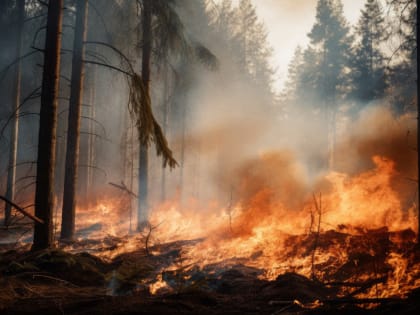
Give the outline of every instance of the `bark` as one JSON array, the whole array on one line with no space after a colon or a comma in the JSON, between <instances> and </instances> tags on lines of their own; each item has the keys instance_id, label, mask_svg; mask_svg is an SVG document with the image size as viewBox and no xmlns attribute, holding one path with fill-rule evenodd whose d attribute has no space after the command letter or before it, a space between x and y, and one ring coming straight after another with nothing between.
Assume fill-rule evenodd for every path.
<instances>
[{"instance_id":1,"label":"bark","mask_svg":"<svg viewBox=\"0 0 420 315\"><path fill-rule=\"evenodd\" d=\"M87 0L77 0L76 5L76 23L73 49L72 70L71 85L67 137L67 144L65 170L63 204L61 230L61 239L73 239L75 228L76 191L79 154L80 134L81 105L83 97L84 67L83 65L84 47L84 42L86 39L87 13Z\"/></svg>"},{"instance_id":2,"label":"bark","mask_svg":"<svg viewBox=\"0 0 420 315\"><path fill-rule=\"evenodd\" d=\"M89 108L89 116L91 119L88 124L88 133L89 131L88 139L88 143L87 166L88 164L87 171L87 179L86 192L85 192L87 196L91 195L92 190L91 189L94 184L93 170L92 166L95 165L95 151L96 137L94 134L96 133L95 126L93 119L96 119L95 103L96 101L96 88L97 70L97 66L93 65L92 68L92 74L90 91L89 100L90 107Z\"/></svg>"},{"instance_id":3,"label":"bark","mask_svg":"<svg viewBox=\"0 0 420 315\"><path fill-rule=\"evenodd\" d=\"M417 58L417 121L418 119L417 126L417 144L418 166L418 197L417 204L418 216L417 214L418 222L417 243L420 248L420 210L419 212L420 206L420 109L419 104L420 82L419 77L420 79L420 55L418 51L419 44L420 26L419 27L420 15L419 10L420 0L416 0L416 36Z\"/></svg>"},{"instance_id":4,"label":"bark","mask_svg":"<svg viewBox=\"0 0 420 315\"><path fill-rule=\"evenodd\" d=\"M22 214L27 217L34 221L39 223L42 224L45 222L29 213L24 209L10 200L6 197L0 195L0 200L2 200L7 204L5 205L9 205L14 208Z\"/></svg>"},{"instance_id":5,"label":"bark","mask_svg":"<svg viewBox=\"0 0 420 315\"><path fill-rule=\"evenodd\" d=\"M16 41L16 56L18 59L15 72L15 81L13 95L13 106L12 110L14 114L11 124L11 131L10 144L9 159L7 183L6 197L10 200L14 200L15 198L16 165L17 158L19 123L19 111L21 88L21 62L20 58L21 52L22 36L25 14L25 0L18 0L16 8L17 18ZM10 224L12 206L8 202L5 207L5 218L4 223L6 227Z\"/></svg>"},{"instance_id":6,"label":"bark","mask_svg":"<svg viewBox=\"0 0 420 315\"><path fill-rule=\"evenodd\" d=\"M84 99L89 106L84 110L83 105L81 110L82 116L81 125L81 129L83 129L83 125L87 127L87 134L80 139L79 169L77 178L79 183L78 188L79 195L78 202L87 207L95 200L95 198L92 187L93 173L95 163L94 158L95 136L96 132L95 123L95 109L96 87L95 89L96 81L96 65L93 65L85 68L84 85ZM86 115L86 120L84 125L83 122L83 115Z\"/></svg>"},{"instance_id":7,"label":"bark","mask_svg":"<svg viewBox=\"0 0 420 315\"><path fill-rule=\"evenodd\" d=\"M59 91L60 58L61 40L63 0L55 0L48 3L48 11L44 59L41 99L40 117L38 141L37 175L36 180L35 205L35 215L45 223L35 223L33 244L32 249L36 250L48 248L53 245L53 222L52 218L54 207L54 175L57 116L57 99Z\"/></svg>"},{"instance_id":8,"label":"bark","mask_svg":"<svg viewBox=\"0 0 420 315\"><path fill-rule=\"evenodd\" d=\"M165 137L167 138L168 124L168 115L170 98L169 95L169 81L170 79L168 71L168 67L166 64L164 71L164 92L163 107L162 111L163 115L163 122L162 129ZM162 166L161 181L161 200L163 203L166 199L166 168Z\"/></svg>"},{"instance_id":9,"label":"bark","mask_svg":"<svg viewBox=\"0 0 420 315\"><path fill-rule=\"evenodd\" d=\"M186 126L186 108L185 97L183 97L182 110L181 125L182 123L181 129L182 127L181 142L181 146L180 167L180 173L179 190L181 203L183 206L184 196L184 176L185 154L185 148Z\"/></svg>"},{"instance_id":10,"label":"bark","mask_svg":"<svg viewBox=\"0 0 420 315\"><path fill-rule=\"evenodd\" d=\"M150 84L152 37L152 15L151 0L143 0L142 22L143 36L142 61L142 70L141 72L143 84L146 95L150 100ZM139 157L139 172L138 195L138 207L137 230L142 230L149 214L147 214L148 208L148 147L140 144Z\"/></svg>"}]
</instances>

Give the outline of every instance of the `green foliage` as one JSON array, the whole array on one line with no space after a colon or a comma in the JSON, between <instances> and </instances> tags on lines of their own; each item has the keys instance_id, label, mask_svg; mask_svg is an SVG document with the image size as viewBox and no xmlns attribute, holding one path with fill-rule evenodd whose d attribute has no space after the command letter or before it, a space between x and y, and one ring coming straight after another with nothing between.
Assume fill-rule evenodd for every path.
<instances>
[{"instance_id":1,"label":"green foliage","mask_svg":"<svg viewBox=\"0 0 420 315\"><path fill-rule=\"evenodd\" d=\"M388 4L392 9L393 13L396 17L391 25L393 30L391 35L397 39L398 44L393 50L390 60L393 66L390 70L390 80L391 94L393 98L393 108L398 113L416 110L417 88L416 84L417 76L417 34L416 30L417 22L416 16L417 10L416 5L416 1L412 0L387 0Z\"/></svg>"},{"instance_id":2,"label":"green foliage","mask_svg":"<svg viewBox=\"0 0 420 315\"><path fill-rule=\"evenodd\" d=\"M387 37L385 23L381 8L377 0L367 0L364 8L361 12L361 16L356 27L357 42L354 48L354 55L351 66L352 86L352 96L358 101L364 103L380 98L384 97L387 84L386 62L382 46L383 42Z\"/></svg>"},{"instance_id":3,"label":"green foliage","mask_svg":"<svg viewBox=\"0 0 420 315\"><path fill-rule=\"evenodd\" d=\"M213 35L224 50L219 52L223 58L235 64L236 68L231 70L237 73L238 80L244 81L249 84L250 90L254 91L263 104L273 104L275 100L273 89L273 79L274 71L270 64L270 60L273 50L268 43L267 32L265 26L258 18L255 7L250 0L240 0L238 6L234 7L231 0L225 0L214 6L211 11Z\"/></svg>"},{"instance_id":4,"label":"green foliage","mask_svg":"<svg viewBox=\"0 0 420 315\"><path fill-rule=\"evenodd\" d=\"M350 37L348 24L344 17L342 5L340 0L319 0L317 7L316 21L309 35L313 49L319 54L317 66L316 70L318 74L314 83L318 88L321 98L325 99L328 103L335 103L339 97L343 95L345 88L348 83L348 79L346 72L351 54L350 46L352 38Z\"/></svg>"}]
</instances>

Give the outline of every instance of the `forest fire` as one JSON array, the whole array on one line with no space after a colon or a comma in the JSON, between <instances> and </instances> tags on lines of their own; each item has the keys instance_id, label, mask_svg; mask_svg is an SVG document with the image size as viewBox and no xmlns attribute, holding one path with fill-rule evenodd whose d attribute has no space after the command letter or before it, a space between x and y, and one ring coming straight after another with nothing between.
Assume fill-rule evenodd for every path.
<instances>
[{"instance_id":1,"label":"forest fire","mask_svg":"<svg viewBox=\"0 0 420 315\"><path fill-rule=\"evenodd\" d=\"M80 211L82 225L78 228L85 238L104 239L108 237L126 235L108 250L103 250L104 244L98 246L100 256L109 259L144 248L153 256L163 253L160 245L170 242L187 241L180 249L179 257L171 263L162 265L161 271L149 285L149 289L152 294L174 290L171 280L162 278L162 274L174 273L186 283L198 270L216 273L241 265L258 269L258 278L272 281L283 274L292 272L327 283L341 282L356 283L372 282L371 286L357 293L351 286L342 288L340 295L354 294L361 298L380 298L403 297L414 289L420 286L420 260L411 252L415 242L415 208L404 209L400 194L391 184L399 175L392 160L379 156L372 156L373 168L352 176L336 172L329 173L316 187L323 189L322 193L313 193L303 183L288 154L268 153L240 168L235 178L236 190L229 205L222 207L215 202L205 210L193 201L181 205L179 201L166 202L154 208L150 216L149 226L140 233L129 232L128 218L130 206L130 198L118 197L101 200L95 207ZM302 196L302 202L296 202L296 195Z\"/></svg>"},{"instance_id":2,"label":"forest fire","mask_svg":"<svg viewBox=\"0 0 420 315\"><path fill-rule=\"evenodd\" d=\"M260 1L252 0L127 1L119 0L0 0L0 30L0 65L0 313L5 315L54 314L123 315L127 314L276 315L286 314L305 315L395 315L417 315L420 304L420 125L418 32L419 0L305 0Z\"/></svg>"}]
</instances>

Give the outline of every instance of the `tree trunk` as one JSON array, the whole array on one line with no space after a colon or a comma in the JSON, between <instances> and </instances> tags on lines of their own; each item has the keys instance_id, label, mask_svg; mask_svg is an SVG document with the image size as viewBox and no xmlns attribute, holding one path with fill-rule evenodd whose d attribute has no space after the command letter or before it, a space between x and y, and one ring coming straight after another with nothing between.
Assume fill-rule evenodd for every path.
<instances>
[{"instance_id":1,"label":"tree trunk","mask_svg":"<svg viewBox=\"0 0 420 315\"><path fill-rule=\"evenodd\" d=\"M90 90L89 99L89 116L91 119L88 123L88 136L87 159L87 179L86 190L85 195L91 198L87 202L88 205L92 200L92 188L94 185L94 171L93 167L95 164L95 145L96 141L95 130L96 130L94 120L96 117L95 105L96 99L96 92L97 66L93 64L91 72Z\"/></svg>"},{"instance_id":2,"label":"tree trunk","mask_svg":"<svg viewBox=\"0 0 420 315\"><path fill-rule=\"evenodd\" d=\"M418 50L419 45L420 25L419 27L420 15L419 7L420 3L420 0L416 0L416 43L417 51L416 49L417 57L417 113L417 117L418 121L417 126L417 144L418 166L418 196L417 205L418 215L417 213L418 221L417 244L420 248L420 210L419 212L420 206L420 109L419 105L420 105L419 101L420 87L420 57L419 59L420 54Z\"/></svg>"},{"instance_id":3,"label":"tree trunk","mask_svg":"<svg viewBox=\"0 0 420 315\"><path fill-rule=\"evenodd\" d=\"M181 141L180 172L179 187L180 201L182 206L183 206L184 200L184 176L185 154L185 148L186 126L186 106L184 94L183 93L182 102L182 111L181 124L182 124L181 128L182 128L181 132L182 132L181 137Z\"/></svg>"},{"instance_id":4,"label":"tree trunk","mask_svg":"<svg viewBox=\"0 0 420 315\"><path fill-rule=\"evenodd\" d=\"M142 60L142 79L145 91L146 97L150 99L150 84L152 37L152 15L151 0L144 0L143 3L142 19L143 37ZM147 210L148 212L148 147L144 145L140 144L139 157L139 172L138 195L138 207L137 230L142 230L148 217Z\"/></svg>"},{"instance_id":5,"label":"tree trunk","mask_svg":"<svg viewBox=\"0 0 420 315\"><path fill-rule=\"evenodd\" d=\"M51 247L53 244L53 222L52 218L54 206L54 172L57 117L57 99L59 91L60 56L61 42L63 0L49 1L46 34L41 99L38 146L37 170L35 200L35 216L44 221L44 223L35 223L33 244L32 249L37 250Z\"/></svg>"},{"instance_id":6,"label":"tree trunk","mask_svg":"<svg viewBox=\"0 0 420 315\"><path fill-rule=\"evenodd\" d=\"M73 239L74 235L75 227L76 190L79 154L80 132L80 119L81 105L83 97L84 65L83 67L84 45L86 38L87 14L87 0L77 0L76 5L76 21L73 50L71 86L69 109L66 158L63 202L61 232L61 239Z\"/></svg>"},{"instance_id":7,"label":"tree trunk","mask_svg":"<svg viewBox=\"0 0 420 315\"><path fill-rule=\"evenodd\" d=\"M12 111L14 116L11 125L10 149L9 154L9 159L7 183L6 198L14 202L15 196L16 166L18 142L19 122L19 112L21 88L21 63L19 59L16 65L15 76L15 81L13 95L14 98ZM17 24L16 31L16 57L19 58L21 54L22 35L25 15L25 0L18 0L16 7ZM7 227L10 223L11 215L11 205L6 202L5 211L5 219L4 223Z\"/></svg>"},{"instance_id":8,"label":"tree trunk","mask_svg":"<svg viewBox=\"0 0 420 315\"><path fill-rule=\"evenodd\" d=\"M169 83L170 78L169 75L168 67L169 66L165 65L164 72L164 83L163 90L164 88L163 95L164 95L163 100L163 109L162 107L163 115L163 120L162 129L165 136L167 139L168 127L168 118L169 104L170 100L169 93L170 84ZM161 172L162 170L161 177L161 200L163 203L166 199L166 168L162 166Z\"/></svg>"}]
</instances>

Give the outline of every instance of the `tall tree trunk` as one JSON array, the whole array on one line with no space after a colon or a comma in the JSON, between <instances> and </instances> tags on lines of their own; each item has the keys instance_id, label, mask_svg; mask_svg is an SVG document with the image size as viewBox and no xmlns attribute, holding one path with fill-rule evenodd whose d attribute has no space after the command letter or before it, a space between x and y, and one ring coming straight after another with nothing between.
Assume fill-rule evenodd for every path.
<instances>
[{"instance_id":1,"label":"tall tree trunk","mask_svg":"<svg viewBox=\"0 0 420 315\"><path fill-rule=\"evenodd\" d=\"M69 109L66 158L64 188L62 216L61 231L61 239L70 239L74 238L75 224L76 190L79 154L80 132L80 119L81 105L83 97L84 65L83 67L84 45L86 38L87 14L87 0L77 0L76 5L76 23L73 48L71 87Z\"/></svg>"},{"instance_id":2,"label":"tall tree trunk","mask_svg":"<svg viewBox=\"0 0 420 315\"><path fill-rule=\"evenodd\" d=\"M144 89L146 96L150 101L150 84L152 37L152 7L151 9L152 0L144 0L143 3L142 19L143 37L142 60L142 70L141 72ZM140 144L139 157L139 172L138 195L138 207L137 230L141 230L148 218L147 210L148 212L148 147Z\"/></svg>"},{"instance_id":3,"label":"tall tree trunk","mask_svg":"<svg viewBox=\"0 0 420 315\"><path fill-rule=\"evenodd\" d=\"M61 41L63 0L49 1L48 10L44 60L39 129L38 146L37 170L35 200L35 215L45 223L35 223L33 244L32 249L37 250L51 247L53 244L53 222L52 218L54 207L54 172L57 118L57 100L59 89L60 55Z\"/></svg>"},{"instance_id":4,"label":"tall tree trunk","mask_svg":"<svg viewBox=\"0 0 420 315\"><path fill-rule=\"evenodd\" d=\"M420 28L419 24L420 18L420 12L419 10L420 0L416 0L416 43L417 51L416 49L417 56L416 61L417 59L417 117L418 121L417 126L417 144L418 166L418 195L417 206L418 214L417 212L418 221L418 225L417 244L420 248L420 210L419 212L420 206L420 105L419 101L420 87L420 54L418 50L419 44Z\"/></svg>"},{"instance_id":5,"label":"tall tree trunk","mask_svg":"<svg viewBox=\"0 0 420 315\"><path fill-rule=\"evenodd\" d=\"M96 130L94 120L96 117L95 105L96 99L96 92L97 66L92 64L90 85L89 104L89 117L91 118L88 123L88 136L87 159L87 174L86 178L87 182L85 195L92 196L92 186L94 185L93 180L94 176L94 171L93 167L95 163L95 145L96 141L95 130ZM88 203L92 200L89 198Z\"/></svg>"},{"instance_id":6,"label":"tall tree trunk","mask_svg":"<svg viewBox=\"0 0 420 315\"><path fill-rule=\"evenodd\" d=\"M6 197L13 201L15 197L16 165L17 156L19 124L19 112L21 88L21 63L19 59L16 65L15 76L15 81L13 95L13 106L12 110L14 115L11 125L11 131L10 144L9 159L7 183ZM21 54L22 35L25 15L25 0L18 0L16 7L16 20L17 24L16 31L16 57L19 58ZM4 223L7 227L10 223L11 215L11 205L6 202L5 211L5 219Z\"/></svg>"},{"instance_id":7,"label":"tall tree trunk","mask_svg":"<svg viewBox=\"0 0 420 315\"><path fill-rule=\"evenodd\" d=\"M180 201L182 206L183 206L184 200L184 176L185 154L185 148L186 126L186 106L184 94L183 93L182 104L182 110L181 125L182 123L181 129L182 127L181 133L182 131L181 138L181 146L180 167L180 178L179 185Z\"/></svg>"},{"instance_id":8,"label":"tall tree trunk","mask_svg":"<svg viewBox=\"0 0 420 315\"><path fill-rule=\"evenodd\" d=\"M169 81L170 79L169 74L168 67L169 66L165 65L164 70L164 83L163 90L164 88L163 95L163 106L162 111L163 115L163 120L162 129L165 136L167 139L168 123L168 115L170 99L169 94L169 90L170 86ZM162 166L161 172L162 170L161 177L161 200L163 203L166 199L166 168Z\"/></svg>"}]
</instances>

